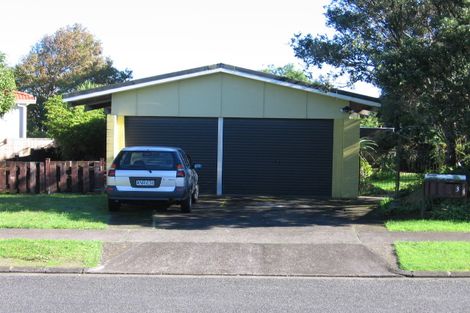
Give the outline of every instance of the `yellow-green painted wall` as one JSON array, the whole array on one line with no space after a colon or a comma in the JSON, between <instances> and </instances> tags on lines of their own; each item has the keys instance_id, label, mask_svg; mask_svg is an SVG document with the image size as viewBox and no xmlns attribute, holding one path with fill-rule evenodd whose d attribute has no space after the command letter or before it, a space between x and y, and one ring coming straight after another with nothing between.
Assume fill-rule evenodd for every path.
<instances>
[{"instance_id":1,"label":"yellow-green painted wall","mask_svg":"<svg viewBox=\"0 0 470 313\"><path fill-rule=\"evenodd\" d=\"M122 116L174 116L197 117L231 117L264 118L344 118L344 114L340 111L342 107L348 105L348 101L338 99L291 88L224 73L218 73L154 86L112 94L112 114Z\"/></svg>"},{"instance_id":2,"label":"yellow-green painted wall","mask_svg":"<svg viewBox=\"0 0 470 313\"><path fill-rule=\"evenodd\" d=\"M341 108L347 106L350 102L331 97L241 77L224 73L218 73L118 93L112 95L112 115L108 115L107 144L107 161L109 166L120 149L124 147L124 116L156 116L213 117L268 118L333 119L334 124L332 195L335 198L353 198L358 196L359 168L359 122L355 120L349 120L347 115L341 112Z\"/></svg>"},{"instance_id":3,"label":"yellow-green painted wall","mask_svg":"<svg viewBox=\"0 0 470 313\"><path fill-rule=\"evenodd\" d=\"M354 198L358 196L359 180L359 149L360 129L359 120L339 119L334 119L333 162L332 191L333 198Z\"/></svg>"},{"instance_id":4,"label":"yellow-green painted wall","mask_svg":"<svg viewBox=\"0 0 470 313\"><path fill-rule=\"evenodd\" d=\"M118 116L111 114L107 115L106 146L106 164L108 168L114 159L121 149L125 147L125 133L124 116Z\"/></svg>"}]
</instances>

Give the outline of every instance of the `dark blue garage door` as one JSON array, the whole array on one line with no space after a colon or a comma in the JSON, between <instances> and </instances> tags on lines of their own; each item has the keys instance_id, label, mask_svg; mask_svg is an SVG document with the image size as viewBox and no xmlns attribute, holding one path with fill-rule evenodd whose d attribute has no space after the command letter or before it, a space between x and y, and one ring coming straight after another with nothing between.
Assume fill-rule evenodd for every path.
<instances>
[{"instance_id":1,"label":"dark blue garage door","mask_svg":"<svg viewBox=\"0 0 470 313\"><path fill-rule=\"evenodd\" d=\"M125 140L126 146L166 146L179 147L186 151L192 158L195 163L201 163L204 167L198 171L200 179L200 192L216 194L217 145L217 130L218 124L216 118L180 118L146 117L126 117L125 122Z\"/></svg>"},{"instance_id":2,"label":"dark blue garage door","mask_svg":"<svg viewBox=\"0 0 470 313\"><path fill-rule=\"evenodd\" d=\"M332 177L333 120L279 119L248 119L224 118L223 194L299 195L305 195L331 197Z\"/></svg>"}]
</instances>

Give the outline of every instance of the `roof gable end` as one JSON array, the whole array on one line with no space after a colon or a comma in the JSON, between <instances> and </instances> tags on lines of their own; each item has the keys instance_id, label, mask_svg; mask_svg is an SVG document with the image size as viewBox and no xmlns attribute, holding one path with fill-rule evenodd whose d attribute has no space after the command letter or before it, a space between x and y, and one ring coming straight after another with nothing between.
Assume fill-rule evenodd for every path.
<instances>
[{"instance_id":1,"label":"roof gable end","mask_svg":"<svg viewBox=\"0 0 470 313\"><path fill-rule=\"evenodd\" d=\"M71 93L65 95L64 100L72 104L91 103L94 101L110 101L111 94L136 89L202 76L218 73L224 73L255 80L313 93L336 98L361 104L373 107L381 107L380 102L378 98L371 97L346 91L335 89L327 91L322 90L315 86L310 84L267 73L247 69L230 65L220 63L213 65L207 66L176 72L144 78L89 90Z\"/></svg>"}]
</instances>

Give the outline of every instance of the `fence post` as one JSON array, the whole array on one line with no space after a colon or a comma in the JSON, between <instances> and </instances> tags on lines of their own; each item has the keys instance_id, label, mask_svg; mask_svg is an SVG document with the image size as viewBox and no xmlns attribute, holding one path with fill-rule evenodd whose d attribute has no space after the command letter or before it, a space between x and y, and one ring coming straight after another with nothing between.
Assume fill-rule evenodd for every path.
<instances>
[{"instance_id":1,"label":"fence post","mask_svg":"<svg viewBox=\"0 0 470 313\"><path fill-rule=\"evenodd\" d=\"M39 193L45 193L46 191L46 177L45 172L46 174L45 167L45 163L41 162L39 164L39 189L38 187Z\"/></svg>"},{"instance_id":2,"label":"fence post","mask_svg":"<svg viewBox=\"0 0 470 313\"><path fill-rule=\"evenodd\" d=\"M16 193L17 193L16 182L17 184L17 173L16 162L12 161L14 162L9 162L9 182L8 180L9 186L9 191L11 194Z\"/></svg>"},{"instance_id":3,"label":"fence post","mask_svg":"<svg viewBox=\"0 0 470 313\"><path fill-rule=\"evenodd\" d=\"M78 162L74 161L72 161L71 164L71 186L72 192L77 192L79 188L78 185Z\"/></svg>"},{"instance_id":4,"label":"fence post","mask_svg":"<svg viewBox=\"0 0 470 313\"><path fill-rule=\"evenodd\" d=\"M61 193L65 192L67 187L67 181L66 166L66 162L58 162L59 170L59 189Z\"/></svg>"},{"instance_id":5,"label":"fence post","mask_svg":"<svg viewBox=\"0 0 470 313\"><path fill-rule=\"evenodd\" d=\"M395 189L395 198L399 198L400 184L400 180L401 160L402 151L401 142L401 138L400 129L396 130L397 134L397 138L396 157L396 164Z\"/></svg>"},{"instance_id":6,"label":"fence post","mask_svg":"<svg viewBox=\"0 0 470 313\"><path fill-rule=\"evenodd\" d=\"M37 170L37 166L36 162L29 162L29 192L32 193L36 193L37 187L36 189L37 183L37 178L36 180Z\"/></svg>"},{"instance_id":7,"label":"fence post","mask_svg":"<svg viewBox=\"0 0 470 313\"><path fill-rule=\"evenodd\" d=\"M94 175L93 180L93 191L96 192L98 191L100 187L99 180L100 168L100 164L98 161L94 161L93 164L93 171Z\"/></svg>"},{"instance_id":8,"label":"fence post","mask_svg":"<svg viewBox=\"0 0 470 313\"><path fill-rule=\"evenodd\" d=\"M50 183L50 179L49 175L50 171L50 158L46 158L45 160L44 169L44 176L45 188L47 193L50 193L50 186L49 188Z\"/></svg>"},{"instance_id":9,"label":"fence post","mask_svg":"<svg viewBox=\"0 0 470 313\"><path fill-rule=\"evenodd\" d=\"M18 192L21 193L26 193L27 191L27 166L25 162L18 162L19 173L18 176Z\"/></svg>"},{"instance_id":10,"label":"fence post","mask_svg":"<svg viewBox=\"0 0 470 313\"><path fill-rule=\"evenodd\" d=\"M107 176L106 167L106 162L104 158L100 158L100 190L103 192L106 184L106 174Z\"/></svg>"},{"instance_id":11,"label":"fence post","mask_svg":"<svg viewBox=\"0 0 470 313\"><path fill-rule=\"evenodd\" d=\"M0 161L0 192L4 191L6 188L7 177L6 176L6 162L4 161Z\"/></svg>"},{"instance_id":12,"label":"fence post","mask_svg":"<svg viewBox=\"0 0 470 313\"><path fill-rule=\"evenodd\" d=\"M83 188L82 192L84 193L88 193L90 188L89 189L90 184L89 179L89 165L88 161L84 161L83 163L82 161L82 176Z\"/></svg>"},{"instance_id":13,"label":"fence post","mask_svg":"<svg viewBox=\"0 0 470 313\"><path fill-rule=\"evenodd\" d=\"M49 190L52 194L53 193L57 192L57 162L53 161L50 161L49 164Z\"/></svg>"}]
</instances>

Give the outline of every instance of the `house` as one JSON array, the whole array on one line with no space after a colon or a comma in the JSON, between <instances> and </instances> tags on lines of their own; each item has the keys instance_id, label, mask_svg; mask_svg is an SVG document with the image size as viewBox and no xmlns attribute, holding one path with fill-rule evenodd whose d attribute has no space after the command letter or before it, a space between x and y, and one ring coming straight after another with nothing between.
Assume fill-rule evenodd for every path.
<instances>
[{"instance_id":1,"label":"house","mask_svg":"<svg viewBox=\"0 0 470 313\"><path fill-rule=\"evenodd\" d=\"M29 94L19 91L15 91L15 103L14 107L3 116L0 120L0 136L6 138L0 138L0 139L11 138L26 138L27 114L27 105L36 103L36 98Z\"/></svg>"},{"instance_id":2,"label":"house","mask_svg":"<svg viewBox=\"0 0 470 313\"><path fill-rule=\"evenodd\" d=\"M224 64L208 66L141 79L66 95L64 100L74 105L85 104L89 109L106 108L110 113L107 117L107 162L108 166L123 146L148 145L180 146L191 155L194 161L204 166L200 173L200 191L219 195L224 194L308 195L322 197L349 198L358 196L359 159L359 121L349 118L351 113L380 107L379 99L340 90L321 90L312 85L269 74Z\"/></svg>"},{"instance_id":3,"label":"house","mask_svg":"<svg viewBox=\"0 0 470 313\"><path fill-rule=\"evenodd\" d=\"M27 138L27 109L28 105L36 103L36 98L33 96L24 92L19 91L15 91L15 106L0 119L0 160L11 158L18 156L26 156L31 153L31 149L38 149L48 147L53 145L53 140L48 138Z\"/></svg>"}]
</instances>

